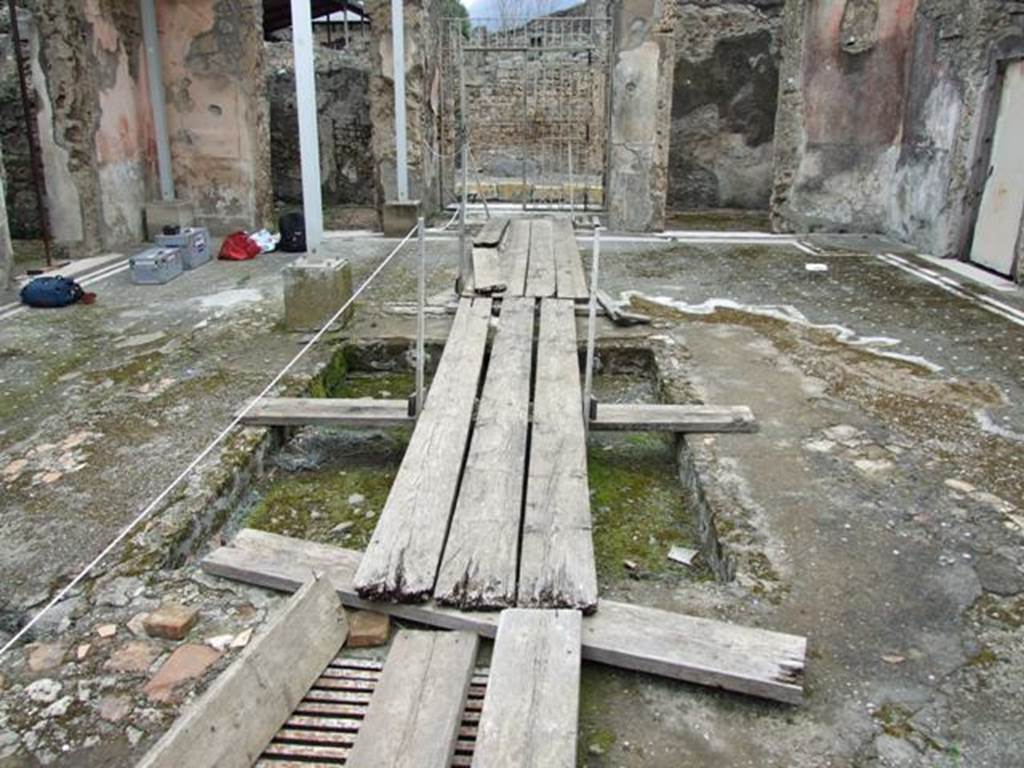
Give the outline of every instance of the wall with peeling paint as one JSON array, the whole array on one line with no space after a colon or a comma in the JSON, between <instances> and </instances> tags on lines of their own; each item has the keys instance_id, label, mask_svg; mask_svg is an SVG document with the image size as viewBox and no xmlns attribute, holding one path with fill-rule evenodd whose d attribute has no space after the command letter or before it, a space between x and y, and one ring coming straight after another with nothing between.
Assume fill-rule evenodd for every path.
<instances>
[{"instance_id":1,"label":"wall with peeling paint","mask_svg":"<svg viewBox=\"0 0 1024 768\"><path fill-rule=\"evenodd\" d=\"M144 208L158 193L155 141L147 80L148 75L137 0L87 0L69 4L52 0L28 0L23 29L30 42L31 79L37 102L37 120L52 231L59 248L77 256L143 240ZM239 0L157 0L157 7L172 146L172 160L178 196L193 202L199 222L219 231L262 225L270 220L269 113L263 75L262 6ZM30 178L27 166L20 166L20 176ZM29 223L27 235L36 232L38 224Z\"/></svg>"},{"instance_id":2,"label":"wall with peeling paint","mask_svg":"<svg viewBox=\"0 0 1024 768\"><path fill-rule=\"evenodd\" d=\"M773 221L778 229L869 232L887 234L940 256L961 255L969 238L973 207L976 203L976 171L985 137L985 115L997 53L1017 47L1024 53L1024 17L999 0L789 0L785 10L784 35L785 45L775 137L775 172L772 203Z\"/></svg>"},{"instance_id":3,"label":"wall with peeling paint","mask_svg":"<svg viewBox=\"0 0 1024 768\"><path fill-rule=\"evenodd\" d=\"M167 100L168 125L177 195L194 204L199 222L220 233L269 223L273 211L270 178L269 111L264 78L264 53L261 4L236 0L160 0L157 6Z\"/></svg>"}]
</instances>

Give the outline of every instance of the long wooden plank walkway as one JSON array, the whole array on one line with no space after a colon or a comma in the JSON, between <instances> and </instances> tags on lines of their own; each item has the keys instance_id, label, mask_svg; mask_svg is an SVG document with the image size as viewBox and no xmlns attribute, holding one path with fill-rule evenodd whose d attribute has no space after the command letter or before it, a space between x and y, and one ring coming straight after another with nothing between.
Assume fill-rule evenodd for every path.
<instances>
[{"instance_id":1,"label":"long wooden plank walkway","mask_svg":"<svg viewBox=\"0 0 1024 768\"><path fill-rule=\"evenodd\" d=\"M464 295L492 295L506 297L555 297L582 301L588 297L587 285L571 220L565 216L489 220L474 241L472 254L473 274L466 276Z\"/></svg>"},{"instance_id":2,"label":"long wooden plank walkway","mask_svg":"<svg viewBox=\"0 0 1024 768\"><path fill-rule=\"evenodd\" d=\"M500 608L515 605L519 531L521 519L529 421L532 356L535 311L533 299L509 298L504 301L458 499L434 593L439 603L472 608Z\"/></svg>"},{"instance_id":3,"label":"long wooden plank walkway","mask_svg":"<svg viewBox=\"0 0 1024 768\"><path fill-rule=\"evenodd\" d=\"M356 578L356 585L363 596L386 599L421 600L431 596L457 490L470 431L476 393L482 371L492 303L489 299L462 299L430 391Z\"/></svg>"},{"instance_id":4,"label":"long wooden plank walkway","mask_svg":"<svg viewBox=\"0 0 1024 768\"><path fill-rule=\"evenodd\" d=\"M597 582L593 547L585 435L574 312L571 300L541 300L533 419L523 527L517 604L521 606L577 608L589 612L597 606Z\"/></svg>"}]
</instances>

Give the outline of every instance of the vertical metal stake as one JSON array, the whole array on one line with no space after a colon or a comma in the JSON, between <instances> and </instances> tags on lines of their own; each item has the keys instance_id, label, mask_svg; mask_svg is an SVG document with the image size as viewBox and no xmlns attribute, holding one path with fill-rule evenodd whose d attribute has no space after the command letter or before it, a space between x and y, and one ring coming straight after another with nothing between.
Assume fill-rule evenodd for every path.
<instances>
[{"instance_id":1,"label":"vertical metal stake","mask_svg":"<svg viewBox=\"0 0 1024 768\"><path fill-rule=\"evenodd\" d=\"M583 400L582 404L585 429L589 430L589 426L591 419L591 410L590 405L592 398L593 370L596 324L596 312L600 254L600 236L601 228L598 224L594 230L592 265L589 303L588 330Z\"/></svg>"},{"instance_id":2,"label":"vertical metal stake","mask_svg":"<svg viewBox=\"0 0 1024 768\"><path fill-rule=\"evenodd\" d=\"M392 45L393 49L393 76L396 155L396 174L397 196L400 203L408 200L408 169L406 111L404 17L403 4L401 0L391 0Z\"/></svg>"},{"instance_id":3,"label":"vertical metal stake","mask_svg":"<svg viewBox=\"0 0 1024 768\"><path fill-rule=\"evenodd\" d=\"M569 187L569 198L570 220L574 220L574 187L573 168L572 145L571 139L568 140L568 165Z\"/></svg>"},{"instance_id":4,"label":"vertical metal stake","mask_svg":"<svg viewBox=\"0 0 1024 768\"><path fill-rule=\"evenodd\" d=\"M418 309L417 332L416 367L416 413L417 419L422 412L425 397L424 386L425 356L425 308L426 272L425 219L421 215L418 219L418 251L419 259L418 282Z\"/></svg>"},{"instance_id":5,"label":"vertical metal stake","mask_svg":"<svg viewBox=\"0 0 1024 768\"><path fill-rule=\"evenodd\" d=\"M458 54L460 79L459 83L460 115L459 123L460 128L462 175L462 186L460 216L459 251L459 261L456 290L461 293L464 287L467 273L466 234L466 218L468 202L468 183L469 143L465 72L465 59L461 34L457 38L459 47Z\"/></svg>"}]
</instances>

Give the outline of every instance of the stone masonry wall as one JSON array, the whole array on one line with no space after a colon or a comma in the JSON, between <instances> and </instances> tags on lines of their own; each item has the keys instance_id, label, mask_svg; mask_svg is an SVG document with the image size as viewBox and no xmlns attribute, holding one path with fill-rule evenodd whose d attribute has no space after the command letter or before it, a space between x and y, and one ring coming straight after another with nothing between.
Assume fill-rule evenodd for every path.
<instances>
[{"instance_id":1,"label":"stone masonry wall","mask_svg":"<svg viewBox=\"0 0 1024 768\"><path fill-rule=\"evenodd\" d=\"M785 49L776 132L773 221L779 229L880 232L898 238L938 256L964 254L979 190L979 166L995 82L996 58L1024 51L1024 17L1018 4L990 0L899 0L890 4L876 0L788 0L785 15Z\"/></svg>"},{"instance_id":2,"label":"stone masonry wall","mask_svg":"<svg viewBox=\"0 0 1024 768\"><path fill-rule=\"evenodd\" d=\"M675 38L675 69L673 83L671 137L669 155L667 205L671 209L736 208L768 209L773 177L773 140L778 86L779 38L783 0L740 2L733 0L678 0L670 5L670 16Z\"/></svg>"},{"instance_id":3,"label":"stone masonry wall","mask_svg":"<svg viewBox=\"0 0 1024 768\"><path fill-rule=\"evenodd\" d=\"M316 86L318 106L322 194L325 205L342 204L373 205L375 198L374 162L371 148L372 136L369 101L369 65L364 57L319 47L316 51ZM299 205L302 201L300 157L298 138L293 49L290 42L276 43L267 43L266 71L267 89L270 105L272 180L275 200Z\"/></svg>"}]
</instances>

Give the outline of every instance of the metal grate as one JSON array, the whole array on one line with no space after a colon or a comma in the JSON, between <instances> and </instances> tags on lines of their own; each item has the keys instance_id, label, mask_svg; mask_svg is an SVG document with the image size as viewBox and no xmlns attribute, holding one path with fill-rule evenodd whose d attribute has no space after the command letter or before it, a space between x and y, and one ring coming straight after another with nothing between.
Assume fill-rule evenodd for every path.
<instances>
[{"instance_id":1,"label":"metal grate","mask_svg":"<svg viewBox=\"0 0 1024 768\"><path fill-rule=\"evenodd\" d=\"M350 750L358 734L383 667L384 662L339 656L327 667L265 750L256 764L259 768L312 768L345 765ZM490 669L478 666L471 681L455 751L451 765L461 767L471 764L477 729Z\"/></svg>"},{"instance_id":2,"label":"metal grate","mask_svg":"<svg viewBox=\"0 0 1024 768\"><path fill-rule=\"evenodd\" d=\"M582 209L602 207L608 156L611 23L607 18L564 16L540 18L504 27L499 20L483 20L467 34L463 20L445 20L443 40L441 118L445 177L449 191L460 192L464 183L473 195L543 207L571 202ZM472 160L464 170L460 156L463 136L467 136Z\"/></svg>"}]
</instances>

